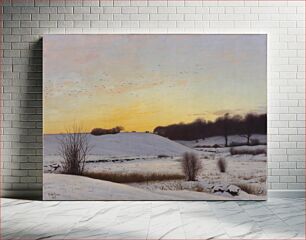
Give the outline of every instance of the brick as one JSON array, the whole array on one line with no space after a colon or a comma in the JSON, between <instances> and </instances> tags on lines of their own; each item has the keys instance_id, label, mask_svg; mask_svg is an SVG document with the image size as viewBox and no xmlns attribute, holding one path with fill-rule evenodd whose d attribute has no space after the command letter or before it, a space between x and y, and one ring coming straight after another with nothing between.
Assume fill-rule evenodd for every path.
<instances>
[{"instance_id":1,"label":"brick","mask_svg":"<svg viewBox=\"0 0 306 240\"><path fill-rule=\"evenodd\" d=\"M179 21L184 20L184 14L169 14L168 17L169 20L172 21Z\"/></svg>"},{"instance_id":2,"label":"brick","mask_svg":"<svg viewBox=\"0 0 306 240\"><path fill-rule=\"evenodd\" d=\"M15 169L11 170L12 177L13 176L18 177L23 176L27 176L28 175L28 171L26 170L16 170Z\"/></svg>"},{"instance_id":3,"label":"brick","mask_svg":"<svg viewBox=\"0 0 306 240\"><path fill-rule=\"evenodd\" d=\"M47 27L45 28L52 27L56 27L57 25L57 21L40 21L39 24L40 27Z\"/></svg>"},{"instance_id":4,"label":"brick","mask_svg":"<svg viewBox=\"0 0 306 240\"><path fill-rule=\"evenodd\" d=\"M157 11L159 11L157 12L162 14L169 13L167 14L171 13L174 13L175 15L176 11L176 7L158 7Z\"/></svg>"},{"instance_id":5,"label":"brick","mask_svg":"<svg viewBox=\"0 0 306 240\"><path fill-rule=\"evenodd\" d=\"M52 14L57 13L57 9L59 8L56 7L40 7L40 13ZM54 0L50 0L52 1Z\"/></svg>"},{"instance_id":6,"label":"brick","mask_svg":"<svg viewBox=\"0 0 306 240\"><path fill-rule=\"evenodd\" d=\"M65 20L65 14L52 14L51 13L50 18L51 21L56 20Z\"/></svg>"},{"instance_id":7,"label":"brick","mask_svg":"<svg viewBox=\"0 0 306 240\"><path fill-rule=\"evenodd\" d=\"M86 20L99 20L99 14L83 14L83 19Z\"/></svg>"},{"instance_id":8,"label":"brick","mask_svg":"<svg viewBox=\"0 0 306 240\"><path fill-rule=\"evenodd\" d=\"M240 1L229 1L223 0L225 1L218 1L220 7L221 6L244 6L244 2Z\"/></svg>"},{"instance_id":9,"label":"brick","mask_svg":"<svg viewBox=\"0 0 306 240\"><path fill-rule=\"evenodd\" d=\"M21 13L39 13L39 8L37 7L21 7Z\"/></svg>"},{"instance_id":10,"label":"brick","mask_svg":"<svg viewBox=\"0 0 306 240\"><path fill-rule=\"evenodd\" d=\"M148 6L167 6L167 1L159 0L148 0Z\"/></svg>"},{"instance_id":11,"label":"brick","mask_svg":"<svg viewBox=\"0 0 306 240\"><path fill-rule=\"evenodd\" d=\"M148 4L146 0L131 0L130 3L131 6L139 6L137 7L142 6L147 6Z\"/></svg>"},{"instance_id":12,"label":"brick","mask_svg":"<svg viewBox=\"0 0 306 240\"><path fill-rule=\"evenodd\" d=\"M200 14L185 14L185 20L188 21L192 20L201 21L202 19L202 15Z\"/></svg>"},{"instance_id":13,"label":"brick","mask_svg":"<svg viewBox=\"0 0 306 240\"><path fill-rule=\"evenodd\" d=\"M272 189L279 190L283 189L287 189L287 185L288 187L287 183L272 183Z\"/></svg>"},{"instance_id":14,"label":"brick","mask_svg":"<svg viewBox=\"0 0 306 240\"><path fill-rule=\"evenodd\" d=\"M24 183L36 182L36 178L35 177L31 177L27 176L29 177L20 177L20 181Z\"/></svg>"},{"instance_id":15,"label":"brick","mask_svg":"<svg viewBox=\"0 0 306 240\"><path fill-rule=\"evenodd\" d=\"M50 3L49 0L35 0L35 4L33 5L38 6L49 6Z\"/></svg>"},{"instance_id":16,"label":"brick","mask_svg":"<svg viewBox=\"0 0 306 240\"><path fill-rule=\"evenodd\" d=\"M138 28L139 26L139 21L123 21L121 24L122 27L129 28Z\"/></svg>"},{"instance_id":17,"label":"brick","mask_svg":"<svg viewBox=\"0 0 306 240\"><path fill-rule=\"evenodd\" d=\"M178 23L175 21L158 21L158 27L165 28L174 28L176 27ZM179 25L178 27L180 27Z\"/></svg>"},{"instance_id":18,"label":"brick","mask_svg":"<svg viewBox=\"0 0 306 240\"><path fill-rule=\"evenodd\" d=\"M298 184L299 183L305 183L305 176L296 176Z\"/></svg>"},{"instance_id":19,"label":"brick","mask_svg":"<svg viewBox=\"0 0 306 240\"><path fill-rule=\"evenodd\" d=\"M18 177L8 176L4 176L3 179L4 182L9 183L13 183L21 181L20 180L20 178Z\"/></svg>"},{"instance_id":20,"label":"brick","mask_svg":"<svg viewBox=\"0 0 306 240\"><path fill-rule=\"evenodd\" d=\"M242 20L244 19L242 15L236 14L219 14L219 20Z\"/></svg>"},{"instance_id":21,"label":"brick","mask_svg":"<svg viewBox=\"0 0 306 240\"><path fill-rule=\"evenodd\" d=\"M157 13L157 7L139 7L138 9L139 13Z\"/></svg>"},{"instance_id":22,"label":"brick","mask_svg":"<svg viewBox=\"0 0 306 240\"><path fill-rule=\"evenodd\" d=\"M12 16L12 20L31 20L31 14L15 14L13 15Z\"/></svg>"},{"instance_id":23,"label":"brick","mask_svg":"<svg viewBox=\"0 0 306 240\"><path fill-rule=\"evenodd\" d=\"M74 7L73 10L74 13L78 13L89 14L91 11L90 7Z\"/></svg>"},{"instance_id":24,"label":"brick","mask_svg":"<svg viewBox=\"0 0 306 240\"><path fill-rule=\"evenodd\" d=\"M130 20L130 15L126 14L114 14L113 16L114 20Z\"/></svg>"},{"instance_id":25,"label":"brick","mask_svg":"<svg viewBox=\"0 0 306 240\"><path fill-rule=\"evenodd\" d=\"M272 183L278 183L279 181L279 176L269 176L268 179L269 182Z\"/></svg>"},{"instance_id":26,"label":"brick","mask_svg":"<svg viewBox=\"0 0 306 240\"><path fill-rule=\"evenodd\" d=\"M211 21L210 23L210 27L215 28L233 28L234 26L234 22L232 21Z\"/></svg>"},{"instance_id":27,"label":"brick","mask_svg":"<svg viewBox=\"0 0 306 240\"><path fill-rule=\"evenodd\" d=\"M280 168L296 168L296 163L294 162L280 162Z\"/></svg>"},{"instance_id":28,"label":"brick","mask_svg":"<svg viewBox=\"0 0 306 240\"><path fill-rule=\"evenodd\" d=\"M225 8L223 7L210 7L209 9L209 13L225 13Z\"/></svg>"},{"instance_id":29,"label":"brick","mask_svg":"<svg viewBox=\"0 0 306 240\"><path fill-rule=\"evenodd\" d=\"M113 20L113 14L99 14L99 20L102 20L100 21L105 20Z\"/></svg>"},{"instance_id":30,"label":"brick","mask_svg":"<svg viewBox=\"0 0 306 240\"><path fill-rule=\"evenodd\" d=\"M143 28L157 28L158 26L158 21L140 21L140 27Z\"/></svg>"},{"instance_id":31,"label":"brick","mask_svg":"<svg viewBox=\"0 0 306 240\"><path fill-rule=\"evenodd\" d=\"M114 5L114 1L113 3L114 0L100 0L100 4L98 5L103 6L113 6Z\"/></svg>"},{"instance_id":32,"label":"brick","mask_svg":"<svg viewBox=\"0 0 306 240\"><path fill-rule=\"evenodd\" d=\"M50 0L50 6L66 6L66 0Z\"/></svg>"},{"instance_id":33,"label":"brick","mask_svg":"<svg viewBox=\"0 0 306 240\"><path fill-rule=\"evenodd\" d=\"M41 14L32 14L32 20L34 22L33 20L49 20L49 14L45 14L39 13Z\"/></svg>"},{"instance_id":34,"label":"brick","mask_svg":"<svg viewBox=\"0 0 306 240\"><path fill-rule=\"evenodd\" d=\"M177 7L177 13L187 13L192 14L190 13L195 13L196 12L195 8L196 9L195 7Z\"/></svg>"},{"instance_id":35,"label":"brick","mask_svg":"<svg viewBox=\"0 0 306 240\"><path fill-rule=\"evenodd\" d=\"M74 27L81 28L89 28L90 26L90 21L74 21Z\"/></svg>"},{"instance_id":36,"label":"brick","mask_svg":"<svg viewBox=\"0 0 306 240\"><path fill-rule=\"evenodd\" d=\"M66 28L67 27L68 28L73 27L73 21L58 21L57 26L60 28Z\"/></svg>"},{"instance_id":37,"label":"brick","mask_svg":"<svg viewBox=\"0 0 306 240\"><path fill-rule=\"evenodd\" d=\"M129 14L138 13L138 8L136 7L122 7L121 9L121 13L125 14Z\"/></svg>"},{"instance_id":38,"label":"brick","mask_svg":"<svg viewBox=\"0 0 306 240\"><path fill-rule=\"evenodd\" d=\"M83 18L82 14L65 14L65 20L82 20L82 16Z\"/></svg>"},{"instance_id":39,"label":"brick","mask_svg":"<svg viewBox=\"0 0 306 240\"><path fill-rule=\"evenodd\" d=\"M100 27L105 28L107 27L107 21L91 21L91 27L96 28L102 28Z\"/></svg>"},{"instance_id":40,"label":"brick","mask_svg":"<svg viewBox=\"0 0 306 240\"><path fill-rule=\"evenodd\" d=\"M34 6L34 0L14 0L13 2L12 0L12 5L15 6L24 6L29 7L27 6L31 7L29 6Z\"/></svg>"},{"instance_id":41,"label":"brick","mask_svg":"<svg viewBox=\"0 0 306 240\"><path fill-rule=\"evenodd\" d=\"M31 28L13 28L12 30L12 34L15 35L15 34L18 35L22 35L31 34Z\"/></svg>"},{"instance_id":42,"label":"brick","mask_svg":"<svg viewBox=\"0 0 306 240\"><path fill-rule=\"evenodd\" d=\"M208 14L210 10L210 8L206 7L196 7L196 13L204 14Z\"/></svg>"},{"instance_id":43,"label":"brick","mask_svg":"<svg viewBox=\"0 0 306 240\"><path fill-rule=\"evenodd\" d=\"M296 176L280 176L280 182L289 183L297 182L296 181Z\"/></svg>"},{"instance_id":44,"label":"brick","mask_svg":"<svg viewBox=\"0 0 306 240\"><path fill-rule=\"evenodd\" d=\"M65 5L68 6L74 6L72 7L78 6L82 6L83 5L82 2L84 1L80 0L67 0Z\"/></svg>"},{"instance_id":45,"label":"brick","mask_svg":"<svg viewBox=\"0 0 306 240\"><path fill-rule=\"evenodd\" d=\"M150 20L154 20L152 21L159 20L168 20L168 15L166 14L150 14Z\"/></svg>"},{"instance_id":46,"label":"brick","mask_svg":"<svg viewBox=\"0 0 306 240\"><path fill-rule=\"evenodd\" d=\"M202 6L202 2L204 1L198 0L185 0L185 5L186 7L190 6L194 6L201 7Z\"/></svg>"},{"instance_id":47,"label":"brick","mask_svg":"<svg viewBox=\"0 0 306 240\"><path fill-rule=\"evenodd\" d=\"M288 189L292 189L299 190L297 189L305 190L305 183L288 183Z\"/></svg>"},{"instance_id":48,"label":"brick","mask_svg":"<svg viewBox=\"0 0 306 240\"><path fill-rule=\"evenodd\" d=\"M57 13L60 14L70 14L68 13L72 14L73 12L73 7L58 7L57 9ZM72 0L68 0L70 1Z\"/></svg>"},{"instance_id":49,"label":"brick","mask_svg":"<svg viewBox=\"0 0 306 240\"><path fill-rule=\"evenodd\" d=\"M103 9L103 13L121 13L121 7L104 7Z\"/></svg>"},{"instance_id":50,"label":"brick","mask_svg":"<svg viewBox=\"0 0 306 240\"><path fill-rule=\"evenodd\" d=\"M102 7L91 7L90 10L91 13L103 13L104 11Z\"/></svg>"},{"instance_id":51,"label":"brick","mask_svg":"<svg viewBox=\"0 0 306 240\"><path fill-rule=\"evenodd\" d=\"M278 8L276 7L252 7L251 9L251 13L255 13L260 14L265 13L269 14L274 13L278 13Z\"/></svg>"},{"instance_id":52,"label":"brick","mask_svg":"<svg viewBox=\"0 0 306 240\"><path fill-rule=\"evenodd\" d=\"M121 21L107 21L107 27L110 28L120 28L121 26Z\"/></svg>"},{"instance_id":53,"label":"brick","mask_svg":"<svg viewBox=\"0 0 306 240\"><path fill-rule=\"evenodd\" d=\"M149 20L149 14L133 14L130 16L130 20Z\"/></svg>"},{"instance_id":54,"label":"brick","mask_svg":"<svg viewBox=\"0 0 306 240\"><path fill-rule=\"evenodd\" d=\"M99 0L87 0L83 1L83 6L99 6L100 4Z\"/></svg>"}]
</instances>

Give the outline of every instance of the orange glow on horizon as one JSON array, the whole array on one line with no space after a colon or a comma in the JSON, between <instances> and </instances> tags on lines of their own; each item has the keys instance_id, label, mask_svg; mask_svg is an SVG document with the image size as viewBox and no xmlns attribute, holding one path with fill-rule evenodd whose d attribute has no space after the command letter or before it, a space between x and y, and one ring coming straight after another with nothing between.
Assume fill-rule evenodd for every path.
<instances>
[{"instance_id":1,"label":"orange glow on horizon","mask_svg":"<svg viewBox=\"0 0 306 240\"><path fill-rule=\"evenodd\" d=\"M62 133L74 123L80 123L87 133L94 128L112 128L116 126L123 126L125 131L152 132L154 128L182 122L189 123L199 118L212 121L226 113L243 115L248 112L265 113L267 104L266 93L266 36L258 34L240 35L157 35L119 35L49 35L44 38L43 50L44 58L44 65L43 134L49 134Z\"/></svg>"}]
</instances>

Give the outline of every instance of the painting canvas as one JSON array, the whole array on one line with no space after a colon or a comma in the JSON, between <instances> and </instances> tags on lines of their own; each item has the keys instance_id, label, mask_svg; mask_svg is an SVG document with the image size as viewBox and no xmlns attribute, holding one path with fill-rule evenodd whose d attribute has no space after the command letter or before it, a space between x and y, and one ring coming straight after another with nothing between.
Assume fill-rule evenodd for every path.
<instances>
[{"instance_id":1,"label":"painting canvas","mask_svg":"<svg viewBox=\"0 0 306 240\"><path fill-rule=\"evenodd\" d=\"M263 34L98 34L96 35L46 35L43 41L43 199L48 200L266 200L267 153L267 36Z\"/></svg>"}]
</instances>

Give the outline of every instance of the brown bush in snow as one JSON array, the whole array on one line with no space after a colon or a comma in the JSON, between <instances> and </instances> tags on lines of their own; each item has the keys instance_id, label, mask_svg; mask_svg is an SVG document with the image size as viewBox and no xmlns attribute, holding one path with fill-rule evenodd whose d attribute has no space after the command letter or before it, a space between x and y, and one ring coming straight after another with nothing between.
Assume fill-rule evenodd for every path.
<instances>
[{"instance_id":1,"label":"brown bush in snow","mask_svg":"<svg viewBox=\"0 0 306 240\"><path fill-rule=\"evenodd\" d=\"M194 153L190 153L186 152L187 153L184 153L182 161L182 169L184 174L187 181L195 181L196 179L196 178L202 169L202 165L200 160L199 159Z\"/></svg>"},{"instance_id":2,"label":"brown bush in snow","mask_svg":"<svg viewBox=\"0 0 306 240\"><path fill-rule=\"evenodd\" d=\"M224 158L220 158L217 163L218 168L220 172L225 173L226 172L227 164L225 159Z\"/></svg>"},{"instance_id":3,"label":"brown bush in snow","mask_svg":"<svg viewBox=\"0 0 306 240\"><path fill-rule=\"evenodd\" d=\"M71 130L67 130L66 134L62 134L59 138L59 153L63 160L62 162L62 172L66 174L79 175L83 174L86 161L88 155L90 150L90 147L87 134L82 132L81 126L74 125Z\"/></svg>"}]
</instances>

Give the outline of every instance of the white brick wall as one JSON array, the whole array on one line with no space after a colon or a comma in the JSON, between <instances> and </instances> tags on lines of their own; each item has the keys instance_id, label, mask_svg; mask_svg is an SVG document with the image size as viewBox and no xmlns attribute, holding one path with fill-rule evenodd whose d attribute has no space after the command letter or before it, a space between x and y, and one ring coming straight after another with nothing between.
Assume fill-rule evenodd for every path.
<instances>
[{"instance_id":1,"label":"white brick wall","mask_svg":"<svg viewBox=\"0 0 306 240\"><path fill-rule=\"evenodd\" d=\"M42 183L42 64L42 45L41 38L43 34L62 33L62 34L79 33L180 33L184 32L211 33L268 33L268 84L269 152L268 177L270 190L304 189L305 185L304 173L305 163L305 71L305 24L304 20L305 10L304 1L188 1L126 0L122 1L96 0L3 0L3 42L2 47L3 61L2 68L3 80L2 97L3 103L2 116L2 187L4 195L14 195L18 190L29 191L41 191Z\"/></svg>"}]
</instances>

